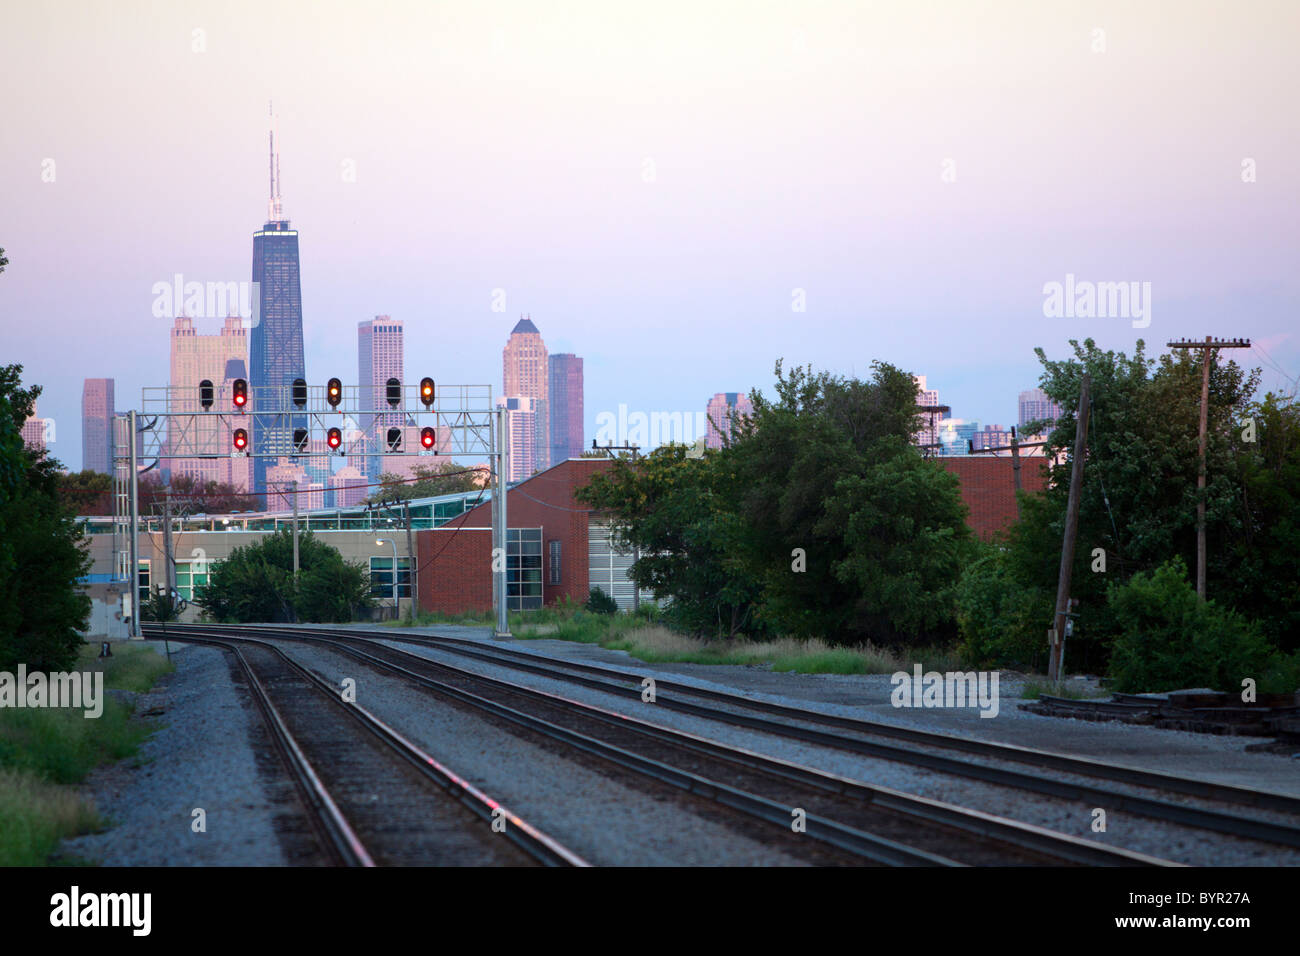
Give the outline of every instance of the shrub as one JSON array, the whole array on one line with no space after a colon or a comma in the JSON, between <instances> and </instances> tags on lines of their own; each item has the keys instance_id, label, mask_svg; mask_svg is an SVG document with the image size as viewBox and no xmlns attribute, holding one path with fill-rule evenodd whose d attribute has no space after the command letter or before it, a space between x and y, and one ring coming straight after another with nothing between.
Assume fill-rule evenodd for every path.
<instances>
[{"instance_id":1,"label":"shrub","mask_svg":"<svg viewBox=\"0 0 1300 956\"><path fill-rule=\"evenodd\" d=\"M1293 690L1295 686L1279 686L1291 680L1289 664L1262 636L1258 625L1212 601L1201 602L1187 579L1186 566L1177 558L1148 573L1137 573L1124 585L1113 585L1108 592L1108 602L1119 632L1113 641L1109 673L1118 692L1154 692L1193 687L1205 687L1226 692L1240 691L1244 677L1256 679L1260 692Z\"/></svg>"},{"instance_id":2,"label":"shrub","mask_svg":"<svg viewBox=\"0 0 1300 956\"><path fill-rule=\"evenodd\" d=\"M589 597L586 603L586 609L592 613L607 614L615 614L618 610L617 604L614 598L608 595L599 586L590 590Z\"/></svg>"},{"instance_id":3,"label":"shrub","mask_svg":"<svg viewBox=\"0 0 1300 956\"><path fill-rule=\"evenodd\" d=\"M1047 658L1046 628L1052 617L1051 597L1040 589L1019 583L1004 552L990 549L988 553L968 566L960 579L956 592L957 618L961 640L958 650L963 660L969 665L982 668L1004 666L1025 670L1039 670Z\"/></svg>"}]
</instances>

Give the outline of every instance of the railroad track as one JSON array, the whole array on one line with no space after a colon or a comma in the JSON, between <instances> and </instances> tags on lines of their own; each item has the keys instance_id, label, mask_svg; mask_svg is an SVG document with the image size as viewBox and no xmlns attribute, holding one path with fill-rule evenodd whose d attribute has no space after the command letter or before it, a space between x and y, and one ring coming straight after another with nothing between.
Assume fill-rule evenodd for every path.
<instances>
[{"instance_id":1,"label":"railroad track","mask_svg":"<svg viewBox=\"0 0 1300 956\"><path fill-rule=\"evenodd\" d=\"M173 634L177 639L212 630L225 634L269 634L332 650L411 681L435 693L654 780L708 798L789 832L794 810L804 812L807 836L872 862L896 865L1028 865L1033 864L1170 865L1167 861L961 807L868 784L727 745L552 694L464 670L405 651L352 636L295 629L203 628Z\"/></svg>"},{"instance_id":2,"label":"railroad track","mask_svg":"<svg viewBox=\"0 0 1300 956\"><path fill-rule=\"evenodd\" d=\"M207 634L186 635L187 641L223 649L233 655L264 718L276 749L294 782L307 816L328 861L343 865L519 865L586 866L586 861L470 784L362 706L344 701L340 690L302 666L269 641Z\"/></svg>"},{"instance_id":3,"label":"railroad track","mask_svg":"<svg viewBox=\"0 0 1300 956\"><path fill-rule=\"evenodd\" d=\"M1291 847L1300 847L1300 797L1201 780L1035 749L817 712L656 677L656 706L843 751L905 763L974 780L1125 811L1170 823ZM558 661L525 651L457 638L416 636L331 627L328 634L368 641L397 640L639 700L646 674L572 661ZM320 630L247 625L231 627L231 631L297 637ZM1295 821L1275 821L1241 815L1240 808L1262 809L1295 816ZM955 751L967 756L1029 766L1036 773L965 759L935 751ZM1154 791L1154 796L1116 790L1104 784L1115 781ZM1168 801L1170 795L1216 802L1225 809ZM1099 783L1064 780L1042 773L1050 770L1079 775Z\"/></svg>"}]
</instances>

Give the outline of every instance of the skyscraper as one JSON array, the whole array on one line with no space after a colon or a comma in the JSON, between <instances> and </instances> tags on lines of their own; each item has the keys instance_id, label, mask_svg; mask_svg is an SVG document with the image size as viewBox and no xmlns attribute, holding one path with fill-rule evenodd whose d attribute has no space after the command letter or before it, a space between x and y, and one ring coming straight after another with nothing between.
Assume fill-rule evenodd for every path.
<instances>
[{"instance_id":1,"label":"skyscraper","mask_svg":"<svg viewBox=\"0 0 1300 956\"><path fill-rule=\"evenodd\" d=\"M363 408L385 408L386 381L393 377L404 383L403 322L384 315L358 323L358 381ZM364 473L373 483L384 469L381 455L377 452L384 447L384 437L388 427L402 427L403 415L399 412L374 415L363 415L357 425L365 432L370 455L366 455Z\"/></svg>"},{"instance_id":2,"label":"skyscraper","mask_svg":"<svg viewBox=\"0 0 1300 956\"><path fill-rule=\"evenodd\" d=\"M219 411L229 411L229 370L233 361L241 371L245 366L248 350L247 333L239 316L226 317L219 334L200 334L191 318L183 315L175 317L170 336L170 394L168 406L171 413L198 413L202 411L198 385L206 379L222 390L213 397L222 403ZM161 467L171 477L186 475L201 481L223 481L230 470L222 458L170 457L230 452L231 426L213 418L173 419L168 420L168 434Z\"/></svg>"},{"instance_id":3,"label":"skyscraper","mask_svg":"<svg viewBox=\"0 0 1300 956\"><path fill-rule=\"evenodd\" d=\"M86 378L83 384L82 411L82 469L113 474L112 449L112 422L115 412L114 378Z\"/></svg>"},{"instance_id":4,"label":"skyscraper","mask_svg":"<svg viewBox=\"0 0 1300 956\"><path fill-rule=\"evenodd\" d=\"M580 457L584 449L584 407L583 358L570 353L559 353L548 356L549 380L548 384L550 444L549 461L553 464L575 457Z\"/></svg>"},{"instance_id":5,"label":"skyscraper","mask_svg":"<svg viewBox=\"0 0 1300 956\"><path fill-rule=\"evenodd\" d=\"M753 405L745 393L716 393L709 401L706 408L708 421L707 448L722 448L724 435L729 436L736 423L735 418L753 416Z\"/></svg>"},{"instance_id":6,"label":"skyscraper","mask_svg":"<svg viewBox=\"0 0 1300 956\"><path fill-rule=\"evenodd\" d=\"M939 442L937 424L943 413L934 413L921 413L922 427L915 435L914 442L919 446L933 446ZM918 388L917 405L923 407L934 407L939 405L939 397L937 389L928 388L926 376L913 376Z\"/></svg>"},{"instance_id":7,"label":"skyscraper","mask_svg":"<svg viewBox=\"0 0 1300 956\"><path fill-rule=\"evenodd\" d=\"M509 409L510 433L508 445L509 454L506 475L507 481L514 482L528 478L539 468L537 439L540 432L536 427L536 411L535 400L524 396L502 396L497 399L497 406Z\"/></svg>"},{"instance_id":8,"label":"skyscraper","mask_svg":"<svg viewBox=\"0 0 1300 956\"><path fill-rule=\"evenodd\" d=\"M20 432L22 441L27 448L33 451L46 451L45 432L45 421L39 416L34 402L32 413L25 421Z\"/></svg>"},{"instance_id":9,"label":"skyscraper","mask_svg":"<svg viewBox=\"0 0 1300 956\"><path fill-rule=\"evenodd\" d=\"M252 413L251 450L256 454L291 454L293 428L307 428L307 415L258 415L258 403L280 408L289 408L289 390L294 380L305 376L298 231L292 230L282 211L278 162L273 131L270 136L270 193L267 222L254 235L252 278L258 310L253 318L249 362ZM253 458L254 492L264 494L267 488L267 472L277 461L263 457Z\"/></svg>"},{"instance_id":10,"label":"skyscraper","mask_svg":"<svg viewBox=\"0 0 1300 956\"><path fill-rule=\"evenodd\" d=\"M1026 424L1033 421L1046 420L1053 424L1061 415L1060 406L1051 400L1040 387L1020 392L1018 402L1018 427L1022 432ZM1051 431L1050 424L1042 431ZM1021 438L1027 437L1021 434Z\"/></svg>"},{"instance_id":11,"label":"skyscraper","mask_svg":"<svg viewBox=\"0 0 1300 956\"><path fill-rule=\"evenodd\" d=\"M549 425L549 385L548 354L540 333L529 317L522 317L513 330L503 351L503 396L507 398L528 398L526 403L506 404L511 410L527 407L532 416L524 427L522 417L511 416L512 446L519 428L528 427L532 432L524 445L532 450L527 460L518 462L521 472L517 472L512 464L511 472L527 477L535 471L549 467L550 434Z\"/></svg>"}]
</instances>

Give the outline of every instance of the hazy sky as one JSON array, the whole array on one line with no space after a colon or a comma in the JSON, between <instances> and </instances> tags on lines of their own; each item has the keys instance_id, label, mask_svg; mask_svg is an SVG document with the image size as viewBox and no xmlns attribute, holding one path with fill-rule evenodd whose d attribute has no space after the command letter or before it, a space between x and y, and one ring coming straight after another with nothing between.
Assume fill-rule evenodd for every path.
<instances>
[{"instance_id":1,"label":"hazy sky","mask_svg":"<svg viewBox=\"0 0 1300 956\"><path fill-rule=\"evenodd\" d=\"M1203 335L1252 337L1290 375L1299 375L1300 125L1300 3L1288 2L764 2L135 3L105 2L9 4L0 36L0 242L11 262L0 281L0 362L20 362L45 391L38 410L57 423L53 454L80 468L82 378L114 376L121 411L148 385L166 385L169 319L151 315L156 281L249 281L253 233L266 218L268 99L279 113L284 210L300 233L308 378L356 380L356 322L383 313L406 321L406 377L501 386L501 348L520 313L530 313L551 349L585 357L588 440L601 410L699 411L713 392L770 388L774 359L863 375L877 357L926 375L956 416L1011 424L1017 392L1038 382L1034 345L1059 358L1072 336L1119 348ZM1045 317L1044 283L1076 281L1151 283L1150 327L1136 330L1128 317ZM494 290L505 289L505 312L493 312ZM1234 357L1266 365L1256 349Z\"/></svg>"}]
</instances>

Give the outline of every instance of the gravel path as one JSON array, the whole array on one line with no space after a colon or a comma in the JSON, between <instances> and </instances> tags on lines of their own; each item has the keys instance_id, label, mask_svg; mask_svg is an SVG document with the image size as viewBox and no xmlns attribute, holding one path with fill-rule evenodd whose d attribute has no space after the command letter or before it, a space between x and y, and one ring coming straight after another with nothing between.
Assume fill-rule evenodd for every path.
<instances>
[{"instance_id":1,"label":"gravel path","mask_svg":"<svg viewBox=\"0 0 1300 956\"><path fill-rule=\"evenodd\" d=\"M268 866L286 863L273 820L286 795L271 792L260 777L252 733L263 732L256 712L245 711L245 692L232 682L227 655L213 648L171 644L177 671L162 678L149 693L136 696L137 715L161 708L157 731L143 743L136 757L93 771L82 789L111 824L107 831L63 841L60 853L112 866L180 865L185 866ZM206 832L194 833L192 811L198 807L206 811Z\"/></svg>"},{"instance_id":2,"label":"gravel path","mask_svg":"<svg viewBox=\"0 0 1300 956\"><path fill-rule=\"evenodd\" d=\"M593 864L650 866L673 865L737 866L801 865L803 860L770 844L771 835L784 842L803 839L776 833L770 824L745 821L746 833L723 822L732 818L714 805L699 801L696 813L684 808L676 791L641 781L592 758L576 758L558 744L535 743L518 727L502 728L484 718L411 685L403 679L385 676L342 654L289 642L278 642L292 657L337 684L346 676L356 679L357 702L373 711L450 768Z\"/></svg>"},{"instance_id":3,"label":"gravel path","mask_svg":"<svg viewBox=\"0 0 1300 956\"><path fill-rule=\"evenodd\" d=\"M1194 865L1300 865L1300 853L1225 836L1168 825L1101 805L1107 814L1107 831L1092 833L1093 808L941 774L906 765L810 745L663 709L635 700L415 645L401 643L399 638L385 643L465 669L590 703L646 720L878 785L952 802L1079 836ZM863 716L862 708L821 707L825 710ZM636 663L636 670L651 674L662 671L660 666ZM1250 759L1279 759L1250 753ZM798 703L787 697L778 699L785 704ZM1125 726L1125 730L1154 730Z\"/></svg>"}]
</instances>

